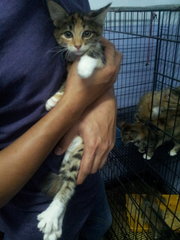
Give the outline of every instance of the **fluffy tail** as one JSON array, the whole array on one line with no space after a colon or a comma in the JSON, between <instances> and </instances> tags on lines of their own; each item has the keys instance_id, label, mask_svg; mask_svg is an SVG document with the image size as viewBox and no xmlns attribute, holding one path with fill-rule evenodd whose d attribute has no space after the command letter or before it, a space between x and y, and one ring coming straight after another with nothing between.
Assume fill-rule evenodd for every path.
<instances>
[{"instance_id":1,"label":"fluffy tail","mask_svg":"<svg viewBox=\"0 0 180 240\"><path fill-rule=\"evenodd\" d=\"M62 185L63 181L61 176L57 174L53 173L51 173L46 179L43 185L42 190L44 192L49 195L49 196L54 197L60 189Z\"/></svg>"}]
</instances>

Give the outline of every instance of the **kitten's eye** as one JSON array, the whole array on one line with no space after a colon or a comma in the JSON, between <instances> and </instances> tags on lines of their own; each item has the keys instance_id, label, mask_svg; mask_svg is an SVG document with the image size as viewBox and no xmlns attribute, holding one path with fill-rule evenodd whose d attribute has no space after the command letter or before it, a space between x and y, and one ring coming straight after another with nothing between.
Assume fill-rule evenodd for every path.
<instances>
[{"instance_id":1,"label":"kitten's eye","mask_svg":"<svg viewBox=\"0 0 180 240\"><path fill-rule=\"evenodd\" d=\"M72 38L73 36L73 35L70 31L66 31L65 33L64 31L64 36L67 38Z\"/></svg>"},{"instance_id":2,"label":"kitten's eye","mask_svg":"<svg viewBox=\"0 0 180 240\"><path fill-rule=\"evenodd\" d=\"M90 31L84 31L82 36L85 38L89 38L92 34L92 32Z\"/></svg>"}]
</instances>

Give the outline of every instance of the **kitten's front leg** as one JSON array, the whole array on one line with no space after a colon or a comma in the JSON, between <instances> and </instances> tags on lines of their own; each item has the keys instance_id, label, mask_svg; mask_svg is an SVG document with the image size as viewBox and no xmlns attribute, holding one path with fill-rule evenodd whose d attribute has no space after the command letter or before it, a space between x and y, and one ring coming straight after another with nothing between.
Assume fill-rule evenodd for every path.
<instances>
[{"instance_id":1,"label":"kitten's front leg","mask_svg":"<svg viewBox=\"0 0 180 240\"><path fill-rule=\"evenodd\" d=\"M87 78L91 76L93 73L94 72L95 68L99 68L103 67L103 63L102 63L101 59L99 59L93 58L87 55L83 55L80 60L78 64L78 67L77 68L79 76L83 78Z\"/></svg>"},{"instance_id":2,"label":"kitten's front leg","mask_svg":"<svg viewBox=\"0 0 180 240\"><path fill-rule=\"evenodd\" d=\"M47 191L55 196L49 207L40 214L39 214L37 218L39 222L38 227L43 234L44 235L43 240L55 240L59 239L62 233L62 226L66 207L69 201L74 193L76 185L76 181L80 164L80 161L82 157L84 148L83 141L81 137L77 136L73 140L67 150L62 163L59 173L49 184Z\"/></svg>"},{"instance_id":3,"label":"kitten's front leg","mask_svg":"<svg viewBox=\"0 0 180 240\"><path fill-rule=\"evenodd\" d=\"M143 158L147 160L150 160L152 157L154 153L155 148L154 143L153 143L149 141L149 143L147 143L147 151L143 154Z\"/></svg>"},{"instance_id":4,"label":"kitten's front leg","mask_svg":"<svg viewBox=\"0 0 180 240\"><path fill-rule=\"evenodd\" d=\"M138 147L138 151L141 153L144 153L146 150L146 145L148 144L142 141L141 141L137 143L134 143L134 145Z\"/></svg>"},{"instance_id":5,"label":"kitten's front leg","mask_svg":"<svg viewBox=\"0 0 180 240\"><path fill-rule=\"evenodd\" d=\"M59 102L64 93L64 86L63 84L59 91L56 92L53 96L48 99L45 105L46 110L49 111Z\"/></svg>"},{"instance_id":6,"label":"kitten's front leg","mask_svg":"<svg viewBox=\"0 0 180 240\"><path fill-rule=\"evenodd\" d=\"M153 153L145 153L144 152L143 157L145 160L150 160L152 157Z\"/></svg>"},{"instance_id":7,"label":"kitten's front leg","mask_svg":"<svg viewBox=\"0 0 180 240\"><path fill-rule=\"evenodd\" d=\"M180 144L176 143L175 143L174 147L170 150L169 155L172 156L176 156L180 149Z\"/></svg>"},{"instance_id":8,"label":"kitten's front leg","mask_svg":"<svg viewBox=\"0 0 180 240\"><path fill-rule=\"evenodd\" d=\"M141 147L139 147L138 150L139 153L144 153L145 152L145 148Z\"/></svg>"}]
</instances>

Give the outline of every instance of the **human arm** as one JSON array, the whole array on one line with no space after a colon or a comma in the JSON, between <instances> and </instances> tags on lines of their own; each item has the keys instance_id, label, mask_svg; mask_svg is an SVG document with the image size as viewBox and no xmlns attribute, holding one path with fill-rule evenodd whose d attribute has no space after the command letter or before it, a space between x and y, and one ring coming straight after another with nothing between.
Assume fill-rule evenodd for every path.
<instances>
[{"instance_id":1,"label":"human arm","mask_svg":"<svg viewBox=\"0 0 180 240\"><path fill-rule=\"evenodd\" d=\"M79 135L83 138L85 147L84 150L83 158L81 162L80 168L77 181L77 184L81 184L84 180L89 174L94 173L102 167L106 161L109 151L113 148L115 139L116 115L116 103L113 91L114 90L110 89L92 105L86 110L82 117L73 128L69 130L69 131L64 137L58 145L55 150L56 154L62 154L67 148L75 136Z\"/></svg>"},{"instance_id":2,"label":"human arm","mask_svg":"<svg viewBox=\"0 0 180 240\"><path fill-rule=\"evenodd\" d=\"M115 52L114 48L110 43L106 42L106 51L105 51L107 62L104 69L98 70L96 72L90 79L80 79L76 72L76 67L77 63L74 64L70 71L67 79L66 92L61 100L52 111L42 118L14 142L6 148L0 151L0 207L9 201L24 185L32 176L65 133L80 117L87 107L106 91L113 83L112 77L116 71L120 58L119 54ZM90 90L92 94L88 94Z\"/></svg>"},{"instance_id":3,"label":"human arm","mask_svg":"<svg viewBox=\"0 0 180 240\"><path fill-rule=\"evenodd\" d=\"M108 155L114 146L115 141L116 123L116 117L117 111L116 106L116 102L113 89L109 89L96 103L93 104L92 108L88 109L85 114L85 117L81 124L80 128L83 135L84 143L85 141L85 146L83 158L81 163L77 181L77 184L81 184L89 174L95 173L104 166L107 160Z\"/></svg>"}]
</instances>

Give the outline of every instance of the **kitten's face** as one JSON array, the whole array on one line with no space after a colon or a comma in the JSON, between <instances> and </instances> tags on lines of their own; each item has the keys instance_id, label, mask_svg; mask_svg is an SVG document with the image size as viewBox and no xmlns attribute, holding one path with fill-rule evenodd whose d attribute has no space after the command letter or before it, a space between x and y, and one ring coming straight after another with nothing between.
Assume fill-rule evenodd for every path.
<instances>
[{"instance_id":1,"label":"kitten's face","mask_svg":"<svg viewBox=\"0 0 180 240\"><path fill-rule=\"evenodd\" d=\"M58 24L58 22L54 33L57 42L60 45L70 52L76 55L81 55L89 49L97 40L101 35L102 31L101 27L96 25L95 23L90 21L90 18L85 17L81 16L78 14L73 14L65 19L62 25L62 22Z\"/></svg>"},{"instance_id":2,"label":"kitten's face","mask_svg":"<svg viewBox=\"0 0 180 240\"><path fill-rule=\"evenodd\" d=\"M122 142L123 140L124 144L127 144L131 142L133 143L139 141L143 140L145 137L143 129L143 125L142 127L141 123L137 123L137 122L131 124L131 123L122 122L120 125L121 127L121 132Z\"/></svg>"},{"instance_id":3,"label":"kitten's face","mask_svg":"<svg viewBox=\"0 0 180 240\"><path fill-rule=\"evenodd\" d=\"M105 17L108 10L110 4L98 10L91 11L85 14L81 13L68 14L61 6L52 0L48 0L48 7L50 15L55 27L55 31L54 33L57 43L70 53L72 53L75 55L81 55L85 53L88 49L94 45L102 34Z\"/></svg>"}]
</instances>

